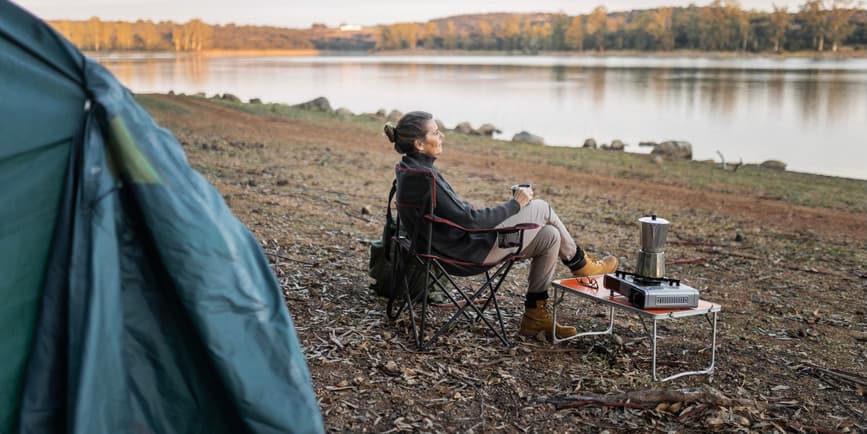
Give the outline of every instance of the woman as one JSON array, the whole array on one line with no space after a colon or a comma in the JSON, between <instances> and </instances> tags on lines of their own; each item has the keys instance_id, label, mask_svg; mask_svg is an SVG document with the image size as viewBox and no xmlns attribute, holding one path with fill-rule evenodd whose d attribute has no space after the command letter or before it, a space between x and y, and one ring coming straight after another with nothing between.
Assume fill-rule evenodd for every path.
<instances>
[{"instance_id":1,"label":"woman","mask_svg":"<svg viewBox=\"0 0 867 434\"><path fill-rule=\"evenodd\" d=\"M576 243L554 211L547 202L535 198L532 188L519 188L512 199L493 207L476 208L460 199L442 175L434 166L434 162L442 152L444 136L430 113L415 111L406 114L399 120L397 126L385 125L384 131L397 152L403 154L398 175L398 198L426 198L431 192L430 184L411 183L400 176L400 172L425 171L432 172L436 179L435 214L467 228L489 228L513 226L520 223L537 223L540 228L525 231L522 255L531 259L525 306L519 333L525 336L534 336L543 330L550 339L553 321L547 310L548 288L553 277L557 258L571 270L573 276L580 277L615 272L619 261L610 255L598 260L586 255ZM433 250L455 259L476 262L493 262L513 253L515 249L503 249L498 247L495 233L468 233L435 224ZM576 328L557 324L557 338L575 336Z\"/></svg>"}]
</instances>

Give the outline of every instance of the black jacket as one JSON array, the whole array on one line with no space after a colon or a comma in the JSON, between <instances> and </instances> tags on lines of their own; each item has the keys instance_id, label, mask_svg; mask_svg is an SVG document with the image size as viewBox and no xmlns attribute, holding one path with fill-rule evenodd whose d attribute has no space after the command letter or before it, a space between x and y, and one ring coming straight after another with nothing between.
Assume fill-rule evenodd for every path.
<instances>
[{"instance_id":1,"label":"black jacket","mask_svg":"<svg viewBox=\"0 0 867 434\"><path fill-rule=\"evenodd\" d=\"M417 228L421 228L420 239L424 240L427 234L423 229L422 216L430 211L431 192L435 190L435 203L434 214L469 229L486 229L495 227L507 218L517 213L520 209L519 203L513 199L493 207L479 209L473 208L471 204L460 199L439 171L433 165L435 158L421 153L403 156L396 169L398 213L406 233L412 235ZM444 224L433 224L433 243L432 247L434 252L454 259L476 262L482 262L496 242L497 237L495 233L469 233Z\"/></svg>"}]
</instances>

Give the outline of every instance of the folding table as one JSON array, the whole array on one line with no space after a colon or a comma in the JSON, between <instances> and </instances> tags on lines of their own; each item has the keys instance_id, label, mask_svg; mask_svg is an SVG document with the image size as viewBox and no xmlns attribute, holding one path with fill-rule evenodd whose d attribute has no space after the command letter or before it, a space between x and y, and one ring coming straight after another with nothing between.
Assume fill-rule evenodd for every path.
<instances>
[{"instance_id":1,"label":"folding table","mask_svg":"<svg viewBox=\"0 0 867 434\"><path fill-rule=\"evenodd\" d=\"M552 307L554 323L556 323L558 309L563 302L566 294L577 295L581 299L590 301L608 307L609 311L608 328L600 331L587 331L568 338L558 339L554 330L552 330L554 344L584 336L612 334L614 327L615 310L619 309L638 316L651 342L652 350L652 380L662 382L689 375L711 374L715 366L716 339L717 329L717 316L721 309L721 305L701 300L696 308L664 309L642 309L630 304L628 300L620 294L608 289L603 286L603 275L584 278L575 278L556 280L552 282L554 290ZM657 379L657 322L665 320L691 317L703 316L712 327L710 364L706 369L681 372L661 379ZM644 319L650 319L652 323L652 331L647 330Z\"/></svg>"}]
</instances>

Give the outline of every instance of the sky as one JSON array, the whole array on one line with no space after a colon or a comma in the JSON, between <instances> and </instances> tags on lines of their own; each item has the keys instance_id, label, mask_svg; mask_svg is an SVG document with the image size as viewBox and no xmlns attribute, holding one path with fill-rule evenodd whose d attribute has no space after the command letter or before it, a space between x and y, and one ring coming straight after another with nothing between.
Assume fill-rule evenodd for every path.
<instances>
[{"instance_id":1,"label":"sky","mask_svg":"<svg viewBox=\"0 0 867 434\"><path fill-rule=\"evenodd\" d=\"M314 23L321 23L333 27L343 23L363 25L387 24L412 21L424 22L430 19L469 13L500 12L561 12L571 15L587 13L600 4L610 11L653 8L663 6L708 5L711 0L539 0L320 0L313 1L285 0L30 0L12 0L16 3L43 19L68 19L83 20L95 16L105 20L117 20L134 21L138 19L163 20L184 22L197 17L210 24L252 24L299 28L305 28ZM745 9L771 10L773 3L795 10L804 0L740 0Z\"/></svg>"}]
</instances>

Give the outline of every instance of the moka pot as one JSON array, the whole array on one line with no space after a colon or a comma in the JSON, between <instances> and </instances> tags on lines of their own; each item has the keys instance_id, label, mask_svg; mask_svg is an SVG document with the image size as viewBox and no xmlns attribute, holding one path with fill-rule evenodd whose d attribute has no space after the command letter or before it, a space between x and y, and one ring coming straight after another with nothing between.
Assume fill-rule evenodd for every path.
<instances>
[{"instance_id":1,"label":"moka pot","mask_svg":"<svg viewBox=\"0 0 867 434\"><path fill-rule=\"evenodd\" d=\"M654 215L639 218L641 247L638 256L636 271L637 275L649 278L661 278L665 276L664 244L665 244L669 222Z\"/></svg>"}]
</instances>

